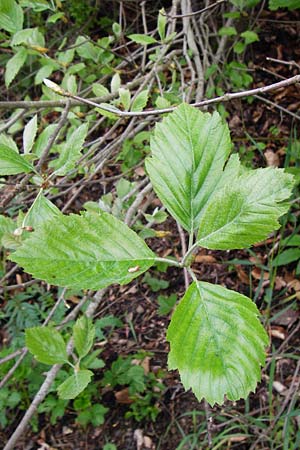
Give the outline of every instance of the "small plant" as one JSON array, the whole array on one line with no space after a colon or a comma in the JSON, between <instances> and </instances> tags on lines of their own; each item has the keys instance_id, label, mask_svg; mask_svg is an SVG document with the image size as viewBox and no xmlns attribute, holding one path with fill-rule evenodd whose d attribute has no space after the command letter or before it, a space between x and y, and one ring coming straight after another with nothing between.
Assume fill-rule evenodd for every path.
<instances>
[{"instance_id":1,"label":"small plant","mask_svg":"<svg viewBox=\"0 0 300 450\"><path fill-rule=\"evenodd\" d=\"M158 257L137 234L113 216L105 212L64 215L55 209L47 208L47 220L31 223L27 219L26 226L33 226L34 230L10 257L35 277L56 285L78 289L100 289L115 283L128 283L159 262L187 269L193 282L175 309L166 335L170 343L169 369L178 369L185 388L191 388L199 400L205 397L210 404L223 403L225 394L230 401L246 397L260 378L260 366L264 365L267 335L258 318L258 311L254 303L247 297L224 287L197 280L192 268L192 255L199 247L222 250L246 248L263 239L280 226L278 218L289 210L288 200L293 186L293 176L275 168L249 170L241 165L237 155L230 155L231 145L229 130L218 114L203 113L187 104L183 104L157 125L151 141L152 156L146 159L146 168L154 189L165 207L189 234L189 247L181 261ZM83 317L73 326L74 341L79 360L73 364L74 374L58 388L61 398L74 398L91 381L92 371L80 368L79 362L91 348L94 334L92 322ZM57 331L38 328L26 330L27 346L42 363L69 363L65 342ZM10 173L31 172L32 166L14 151L0 154ZM46 205L44 201L35 203L30 211L32 220L43 215L39 209L39 204Z\"/></svg>"}]
</instances>

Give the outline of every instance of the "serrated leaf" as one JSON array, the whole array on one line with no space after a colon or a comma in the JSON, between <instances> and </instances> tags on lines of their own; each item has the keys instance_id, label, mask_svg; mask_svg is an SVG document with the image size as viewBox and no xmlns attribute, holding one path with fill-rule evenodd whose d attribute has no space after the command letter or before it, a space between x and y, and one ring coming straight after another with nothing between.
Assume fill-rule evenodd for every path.
<instances>
[{"instance_id":1,"label":"serrated leaf","mask_svg":"<svg viewBox=\"0 0 300 450\"><path fill-rule=\"evenodd\" d=\"M80 359L87 355L91 348L93 344L95 335L95 327L92 321L84 315L78 319L73 327L73 336L75 348Z\"/></svg>"},{"instance_id":2,"label":"serrated leaf","mask_svg":"<svg viewBox=\"0 0 300 450\"><path fill-rule=\"evenodd\" d=\"M34 169L33 166L24 159L24 157L15 152L16 151L4 145L0 145L0 175L10 175L22 173L27 173L35 170Z\"/></svg>"},{"instance_id":3,"label":"serrated leaf","mask_svg":"<svg viewBox=\"0 0 300 450\"><path fill-rule=\"evenodd\" d=\"M278 218L288 211L289 205L285 200L290 197L294 182L292 176L279 169L270 167L265 169L260 169L243 172L239 175L232 173L231 182L224 183L224 187L218 190L211 198L203 211L199 224L199 229L197 240L199 246L212 249L235 249L248 247L266 238L270 232L279 228Z\"/></svg>"},{"instance_id":4,"label":"serrated leaf","mask_svg":"<svg viewBox=\"0 0 300 450\"><path fill-rule=\"evenodd\" d=\"M14 34L11 43L12 46L16 46L19 45L24 44L33 48L39 49L44 49L44 51L46 51L45 46L45 40L44 35L40 32L38 28L37 27L35 28L29 28L21 30Z\"/></svg>"},{"instance_id":5,"label":"serrated leaf","mask_svg":"<svg viewBox=\"0 0 300 450\"><path fill-rule=\"evenodd\" d=\"M212 406L216 403L223 404L225 394L229 400L236 400L247 397L250 391L255 390L256 385L260 378L260 366L264 365L265 359L265 348L268 343L268 337L257 317L259 313L254 303L247 297L218 285L202 282L193 282L174 312L167 333L167 338L170 342L171 350L169 354L168 364L170 369L178 369L185 389L192 389L199 401L204 397Z\"/></svg>"},{"instance_id":6,"label":"serrated leaf","mask_svg":"<svg viewBox=\"0 0 300 450\"><path fill-rule=\"evenodd\" d=\"M81 393L86 387L90 383L93 372L86 370L82 370L75 372L75 374L67 378L62 384L57 387L58 394L61 399L73 399Z\"/></svg>"},{"instance_id":7,"label":"serrated leaf","mask_svg":"<svg viewBox=\"0 0 300 450\"><path fill-rule=\"evenodd\" d=\"M149 96L149 91L147 90L143 90L145 91L141 91L134 99L132 103L131 110L131 111L135 112L139 112L143 110L147 104Z\"/></svg>"},{"instance_id":8,"label":"serrated leaf","mask_svg":"<svg viewBox=\"0 0 300 450\"><path fill-rule=\"evenodd\" d=\"M58 169L55 171L56 175L61 176L66 175L69 171L75 167L75 164L80 157L83 144L85 140L88 130L88 124L84 123L77 128L68 138L66 143L64 145L59 157L55 162L55 166Z\"/></svg>"},{"instance_id":9,"label":"serrated leaf","mask_svg":"<svg viewBox=\"0 0 300 450\"><path fill-rule=\"evenodd\" d=\"M128 36L128 38L135 42L135 43L145 45L157 43L157 40L154 38L150 36L142 34L132 34Z\"/></svg>"},{"instance_id":10,"label":"serrated leaf","mask_svg":"<svg viewBox=\"0 0 300 450\"><path fill-rule=\"evenodd\" d=\"M27 51L24 47L18 50L18 52L6 63L5 78L5 83L6 87L10 87L9 86L13 80L24 64L27 58Z\"/></svg>"},{"instance_id":11,"label":"serrated leaf","mask_svg":"<svg viewBox=\"0 0 300 450\"><path fill-rule=\"evenodd\" d=\"M187 230L191 231L198 228L201 211L218 183L225 163L231 150L231 144L228 126L222 120L218 113L210 114L201 112L186 104L182 104L174 112L157 124L151 142L152 157L146 160L146 168L155 191L172 216Z\"/></svg>"},{"instance_id":12,"label":"serrated leaf","mask_svg":"<svg viewBox=\"0 0 300 450\"><path fill-rule=\"evenodd\" d=\"M59 332L55 328L47 327L35 327L25 329L26 346L29 350L39 362L46 364L59 364L64 363L68 360L68 356L66 350L66 344L63 338Z\"/></svg>"},{"instance_id":13,"label":"serrated leaf","mask_svg":"<svg viewBox=\"0 0 300 450\"><path fill-rule=\"evenodd\" d=\"M24 154L26 154L30 153L31 149L32 149L37 131L37 115L35 115L26 125L24 129L23 136L23 142Z\"/></svg>"},{"instance_id":14,"label":"serrated leaf","mask_svg":"<svg viewBox=\"0 0 300 450\"><path fill-rule=\"evenodd\" d=\"M58 221L62 214L58 208L49 200L43 195L41 191L32 205L26 216L24 220L24 226L28 226L33 227L34 230L38 229L43 222L56 218Z\"/></svg>"},{"instance_id":15,"label":"serrated leaf","mask_svg":"<svg viewBox=\"0 0 300 450\"><path fill-rule=\"evenodd\" d=\"M61 217L59 221L55 220L47 221L25 241L21 248L11 255L11 259L24 267L26 271L34 275L34 277L43 279L52 284L83 289L99 289L114 283L126 284L147 270L154 262L155 255L137 235L124 224L111 215L103 212L101 216L87 213L81 216L73 215Z\"/></svg>"},{"instance_id":16,"label":"serrated leaf","mask_svg":"<svg viewBox=\"0 0 300 450\"><path fill-rule=\"evenodd\" d=\"M15 0L1 0L0 7L0 27L7 31L11 33L15 33L19 30L22 29L24 16L21 6L17 4Z\"/></svg>"}]
</instances>

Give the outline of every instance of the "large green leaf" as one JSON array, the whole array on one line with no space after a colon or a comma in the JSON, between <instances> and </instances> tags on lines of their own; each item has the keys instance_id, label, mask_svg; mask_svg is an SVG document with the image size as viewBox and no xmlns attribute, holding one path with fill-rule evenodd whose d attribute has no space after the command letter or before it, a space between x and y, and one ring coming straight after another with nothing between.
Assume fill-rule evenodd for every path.
<instances>
[{"instance_id":1,"label":"large green leaf","mask_svg":"<svg viewBox=\"0 0 300 450\"><path fill-rule=\"evenodd\" d=\"M80 370L75 372L75 374L67 378L62 384L58 386L58 394L61 399L72 399L81 393L90 382L94 372L87 370Z\"/></svg>"},{"instance_id":2,"label":"large green leaf","mask_svg":"<svg viewBox=\"0 0 300 450\"><path fill-rule=\"evenodd\" d=\"M210 199L201 215L197 240L199 246L212 249L233 249L249 247L253 244L266 238L268 234L280 226L278 218L288 210L289 205L285 200L290 197L294 181L292 175L284 173L283 169L269 168L238 172L238 166L228 170L231 180L226 176L226 168L224 174L226 184L222 177L215 193Z\"/></svg>"},{"instance_id":3,"label":"large green leaf","mask_svg":"<svg viewBox=\"0 0 300 450\"><path fill-rule=\"evenodd\" d=\"M58 219L47 221L35 232L24 243L15 253L11 255L11 259L24 267L27 272L31 273L34 277L44 279L50 284L85 289L99 289L114 283L126 284L145 271L154 263L155 254L151 251L141 238L124 224L108 213L104 213L99 216L92 214L63 216Z\"/></svg>"},{"instance_id":4,"label":"large green leaf","mask_svg":"<svg viewBox=\"0 0 300 450\"><path fill-rule=\"evenodd\" d=\"M181 224L187 231L192 231L198 228L201 210L210 197L221 177L224 165L230 153L231 145L229 130L227 124L223 123L218 113L211 114L202 112L186 104L182 104L176 110L156 126L155 132L151 142L152 157L147 159L146 167L155 191L168 210Z\"/></svg>"},{"instance_id":5,"label":"large green leaf","mask_svg":"<svg viewBox=\"0 0 300 450\"><path fill-rule=\"evenodd\" d=\"M66 350L66 344L63 339L61 335L56 329L49 327L34 327L32 328L27 328L25 332L26 338L26 345L28 349L34 356L38 361L47 364L51 364L64 363L68 360L68 356Z\"/></svg>"},{"instance_id":6,"label":"large green leaf","mask_svg":"<svg viewBox=\"0 0 300 450\"><path fill-rule=\"evenodd\" d=\"M52 219L57 218L62 215L59 209L49 200L43 195L41 190L34 202L31 206L24 220L23 225L33 227L33 229L40 228L41 224L48 220Z\"/></svg>"},{"instance_id":7,"label":"large green leaf","mask_svg":"<svg viewBox=\"0 0 300 450\"><path fill-rule=\"evenodd\" d=\"M268 342L267 334L257 318L259 313L255 305L249 298L220 286L202 282L194 282L189 288L173 314L167 335L171 348L168 361L170 369L178 369L185 389L191 388L200 402L203 397L212 405L216 403L223 404L225 394L229 400L236 400L247 397L250 391L254 390L260 378L260 367L265 361L265 348Z\"/></svg>"},{"instance_id":8,"label":"large green leaf","mask_svg":"<svg viewBox=\"0 0 300 450\"><path fill-rule=\"evenodd\" d=\"M0 27L9 32L14 33L21 29L22 29L24 16L23 11L20 5L19 6L15 0L1 0L0 5Z\"/></svg>"},{"instance_id":9,"label":"large green leaf","mask_svg":"<svg viewBox=\"0 0 300 450\"><path fill-rule=\"evenodd\" d=\"M22 155L20 155L12 149L6 146L1 144L0 147L0 175L10 175L22 173L27 173L35 170L34 169L33 166L28 162L26 160Z\"/></svg>"}]
</instances>

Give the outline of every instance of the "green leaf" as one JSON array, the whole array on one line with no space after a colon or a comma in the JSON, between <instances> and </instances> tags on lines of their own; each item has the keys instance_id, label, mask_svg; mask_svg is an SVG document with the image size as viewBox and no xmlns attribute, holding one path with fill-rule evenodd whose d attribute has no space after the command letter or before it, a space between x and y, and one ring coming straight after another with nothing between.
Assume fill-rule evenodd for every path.
<instances>
[{"instance_id":1,"label":"green leaf","mask_svg":"<svg viewBox=\"0 0 300 450\"><path fill-rule=\"evenodd\" d=\"M158 312L159 315L167 315L173 308L177 301L177 295L175 294L170 294L172 295L168 296L159 295L157 299L159 305Z\"/></svg>"},{"instance_id":2,"label":"green leaf","mask_svg":"<svg viewBox=\"0 0 300 450\"><path fill-rule=\"evenodd\" d=\"M219 35L222 36L233 36L237 35L237 31L234 27L230 26L231 27L221 27L218 32Z\"/></svg>"},{"instance_id":3,"label":"green leaf","mask_svg":"<svg viewBox=\"0 0 300 450\"><path fill-rule=\"evenodd\" d=\"M154 38L150 36L143 34L132 34L128 36L128 38L135 42L135 43L145 45L157 43L157 40Z\"/></svg>"},{"instance_id":4,"label":"green leaf","mask_svg":"<svg viewBox=\"0 0 300 450\"><path fill-rule=\"evenodd\" d=\"M49 78L54 70L58 70L60 67L59 65L54 62L53 64L52 62L50 63L45 65L40 68L37 72L35 76L34 83L36 85L41 84L45 78Z\"/></svg>"},{"instance_id":5,"label":"green leaf","mask_svg":"<svg viewBox=\"0 0 300 450\"><path fill-rule=\"evenodd\" d=\"M83 289L99 289L114 283L126 284L144 272L154 263L155 255L137 235L124 224L111 215L104 213L100 216L88 213L81 216L76 215L62 216L59 221L55 220L47 221L25 241L21 248L11 255L11 259L24 267L27 272L34 274L34 278L41 278L52 284Z\"/></svg>"},{"instance_id":6,"label":"green leaf","mask_svg":"<svg viewBox=\"0 0 300 450\"><path fill-rule=\"evenodd\" d=\"M39 157L42 155L43 151L47 144L49 140L55 131L57 127L57 125L55 124L51 124L46 127L38 137L34 144L33 149L33 153Z\"/></svg>"},{"instance_id":7,"label":"green leaf","mask_svg":"<svg viewBox=\"0 0 300 450\"><path fill-rule=\"evenodd\" d=\"M0 145L0 175L10 175L22 173L27 173L35 170L34 169L33 166L24 159L24 157L15 152L16 151L4 145Z\"/></svg>"},{"instance_id":8,"label":"green leaf","mask_svg":"<svg viewBox=\"0 0 300 450\"><path fill-rule=\"evenodd\" d=\"M245 50L246 46L247 45L243 42L240 41L236 43L233 47L234 52L238 54L240 54Z\"/></svg>"},{"instance_id":9,"label":"green leaf","mask_svg":"<svg viewBox=\"0 0 300 450\"><path fill-rule=\"evenodd\" d=\"M124 88L119 88L119 94L120 100L126 111L128 111L130 107L131 98L131 94L129 90Z\"/></svg>"},{"instance_id":10,"label":"green leaf","mask_svg":"<svg viewBox=\"0 0 300 450\"><path fill-rule=\"evenodd\" d=\"M87 355L91 348L93 344L95 335L95 327L93 324L92 320L83 315L82 317L78 319L73 327L73 336L75 348L80 359Z\"/></svg>"},{"instance_id":11,"label":"green leaf","mask_svg":"<svg viewBox=\"0 0 300 450\"><path fill-rule=\"evenodd\" d=\"M260 378L260 367L265 361L265 348L268 343L268 337L257 317L259 313L255 305L249 298L220 286L202 282L194 282L189 288L173 314L167 333L167 338L170 342L171 349L168 361L169 369L178 369L185 389L192 389L199 401L204 397L212 406L216 403L223 404L225 394L229 400L236 400L247 397L250 391L254 390Z\"/></svg>"},{"instance_id":12,"label":"green leaf","mask_svg":"<svg viewBox=\"0 0 300 450\"><path fill-rule=\"evenodd\" d=\"M88 124L84 123L77 128L69 137L64 145L59 157L55 162L55 166L57 169L55 172L56 175L61 176L65 175L71 170L75 167L75 164L80 157L83 144L85 140L88 130Z\"/></svg>"},{"instance_id":13,"label":"green leaf","mask_svg":"<svg viewBox=\"0 0 300 450\"><path fill-rule=\"evenodd\" d=\"M29 210L24 220L23 225L33 227L34 230L38 229L44 222L53 219L59 219L62 214L58 208L49 200L42 194L41 190L40 192Z\"/></svg>"},{"instance_id":14,"label":"green leaf","mask_svg":"<svg viewBox=\"0 0 300 450\"><path fill-rule=\"evenodd\" d=\"M231 182L223 183L210 200L203 211L199 225L199 230L197 238L197 245L212 249L235 249L248 247L268 237L269 233L279 228L278 218L288 211L289 205L285 200L290 197L293 184L293 177L280 169L270 167L265 169L258 169L234 174L234 169L231 173Z\"/></svg>"},{"instance_id":15,"label":"green leaf","mask_svg":"<svg viewBox=\"0 0 300 450\"><path fill-rule=\"evenodd\" d=\"M98 63L99 57L102 52L103 54L103 49L99 48L98 48L89 41L86 37L82 36L78 36L75 43L75 47L76 51L79 56L80 57L84 59L90 59L94 61L96 63Z\"/></svg>"},{"instance_id":16,"label":"green leaf","mask_svg":"<svg viewBox=\"0 0 300 450\"><path fill-rule=\"evenodd\" d=\"M166 32L167 17L164 8L162 8L159 12L157 25L158 31L160 38L163 41L165 38L166 34L165 30Z\"/></svg>"},{"instance_id":17,"label":"green leaf","mask_svg":"<svg viewBox=\"0 0 300 450\"><path fill-rule=\"evenodd\" d=\"M116 72L113 76L111 80L111 93L117 93L120 88L121 84L121 80L120 76L118 72Z\"/></svg>"},{"instance_id":18,"label":"green leaf","mask_svg":"<svg viewBox=\"0 0 300 450\"><path fill-rule=\"evenodd\" d=\"M32 149L37 131L37 115L35 115L26 125L24 129L23 136L23 142L24 154L26 154L30 153L31 149Z\"/></svg>"},{"instance_id":19,"label":"green leaf","mask_svg":"<svg viewBox=\"0 0 300 450\"><path fill-rule=\"evenodd\" d=\"M22 8L13 0L1 0L0 7L0 27L7 31L11 33L15 33L19 30L22 29L24 16Z\"/></svg>"},{"instance_id":20,"label":"green leaf","mask_svg":"<svg viewBox=\"0 0 300 450\"><path fill-rule=\"evenodd\" d=\"M275 257L273 261L272 262L272 266L275 267L286 265L292 262L297 261L300 259L300 248L292 248L285 250Z\"/></svg>"},{"instance_id":21,"label":"green leaf","mask_svg":"<svg viewBox=\"0 0 300 450\"><path fill-rule=\"evenodd\" d=\"M27 58L27 51L24 47L18 50L18 52L6 63L5 78L5 83L6 87L10 87L9 86L21 68L24 64Z\"/></svg>"},{"instance_id":22,"label":"green leaf","mask_svg":"<svg viewBox=\"0 0 300 450\"><path fill-rule=\"evenodd\" d=\"M30 352L34 355L35 359L42 363L51 365L64 363L68 361L68 356L66 350L66 344L63 339L61 335L55 328L47 327L35 327L33 328L27 328L25 331L26 342L26 346Z\"/></svg>"},{"instance_id":23,"label":"green leaf","mask_svg":"<svg viewBox=\"0 0 300 450\"><path fill-rule=\"evenodd\" d=\"M62 399L73 399L81 393L86 387L90 383L93 372L86 370L75 371L75 374L67 378L57 389L59 397Z\"/></svg>"},{"instance_id":24,"label":"green leaf","mask_svg":"<svg viewBox=\"0 0 300 450\"><path fill-rule=\"evenodd\" d=\"M279 8L288 8L291 10L300 8L300 4L299 0L269 0L269 9L272 10L276 10Z\"/></svg>"},{"instance_id":25,"label":"green leaf","mask_svg":"<svg viewBox=\"0 0 300 450\"><path fill-rule=\"evenodd\" d=\"M259 41L259 37L258 37L257 33L256 33L252 31L248 30L242 33L241 34L241 38L242 36L245 40L245 44L250 44L256 41Z\"/></svg>"},{"instance_id":26,"label":"green leaf","mask_svg":"<svg viewBox=\"0 0 300 450\"><path fill-rule=\"evenodd\" d=\"M146 168L155 191L172 216L187 230L191 231L198 228L201 210L214 190L222 174L222 170L231 150L231 144L228 126L222 120L218 113L210 114L201 112L187 104L183 104L156 125L154 135L151 140L152 157L146 160Z\"/></svg>"},{"instance_id":27,"label":"green leaf","mask_svg":"<svg viewBox=\"0 0 300 450\"><path fill-rule=\"evenodd\" d=\"M11 136L7 134L3 133L1 133L0 136L0 146L4 145L4 146L8 147L13 150L17 153L19 153L19 151L17 145Z\"/></svg>"},{"instance_id":28,"label":"green leaf","mask_svg":"<svg viewBox=\"0 0 300 450\"><path fill-rule=\"evenodd\" d=\"M10 218L2 215L0 215L0 247L1 245L2 237L7 233L11 233L15 230L16 226L15 222Z\"/></svg>"},{"instance_id":29,"label":"green leaf","mask_svg":"<svg viewBox=\"0 0 300 450\"><path fill-rule=\"evenodd\" d=\"M109 95L109 90L104 86L100 84L96 83L95 82L92 86L92 90L94 94L98 97L101 97Z\"/></svg>"},{"instance_id":30,"label":"green leaf","mask_svg":"<svg viewBox=\"0 0 300 450\"><path fill-rule=\"evenodd\" d=\"M133 100L131 108L131 111L135 112L139 112L142 111L147 104L149 95L149 91L147 90L143 90L145 91L141 91Z\"/></svg>"}]
</instances>

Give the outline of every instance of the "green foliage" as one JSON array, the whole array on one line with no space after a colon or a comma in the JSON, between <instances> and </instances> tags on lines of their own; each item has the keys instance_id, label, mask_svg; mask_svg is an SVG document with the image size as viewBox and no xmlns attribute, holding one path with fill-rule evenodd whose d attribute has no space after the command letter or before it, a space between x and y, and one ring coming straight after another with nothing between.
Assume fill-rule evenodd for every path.
<instances>
[{"instance_id":1,"label":"green foliage","mask_svg":"<svg viewBox=\"0 0 300 450\"><path fill-rule=\"evenodd\" d=\"M235 400L248 395L249 391L254 390L257 382L260 378L260 366L264 364L265 358L265 347L268 342L268 337L257 318L258 311L254 303L247 297L219 286L201 282L194 282L189 288L173 314L167 336L171 346L169 357L169 366L172 370L178 368L181 375L181 379L186 389L192 388L199 401L204 397L212 405L216 403L223 404L225 394L229 400Z\"/></svg>"},{"instance_id":2,"label":"green foliage","mask_svg":"<svg viewBox=\"0 0 300 450\"><path fill-rule=\"evenodd\" d=\"M66 344L63 339L60 333L53 328L47 327L37 327L33 328L26 328L26 345L28 349L34 356L38 361L47 364L55 364L64 363L68 361L68 356L66 350Z\"/></svg>"},{"instance_id":3,"label":"green foliage","mask_svg":"<svg viewBox=\"0 0 300 450\"><path fill-rule=\"evenodd\" d=\"M24 156L20 155L12 149L4 145L0 145L0 175L9 175L21 173L26 173L30 172L34 170L31 164L27 162Z\"/></svg>"},{"instance_id":4,"label":"green foliage","mask_svg":"<svg viewBox=\"0 0 300 450\"><path fill-rule=\"evenodd\" d=\"M162 123L157 124L151 143L152 156L146 160L146 168L156 193L169 211L188 232L198 229L201 211L215 188L216 181L221 176L223 168L231 149L231 145L228 127L222 123L220 116L216 113L212 115L200 113L195 109L183 104L172 114L165 118Z\"/></svg>"},{"instance_id":5,"label":"green foliage","mask_svg":"<svg viewBox=\"0 0 300 450\"><path fill-rule=\"evenodd\" d=\"M29 238L19 250L12 255L12 259L22 265L37 278L47 277L48 283L83 289L87 288L99 289L115 282L122 284L127 283L145 271L153 264L155 256L147 246L132 230L109 214L103 213L100 217L93 214L62 216L60 220L47 221ZM59 243L56 239L60 236Z\"/></svg>"},{"instance_id":6,"label":"green foliage","mask_svg":"<svg viewBox=\"0 0 300 450\"><path fill-rule=\"evenodd\" d=\"M170 313L172 310L177 301L177 296L176 294L172 294L169 296L158 295L157 301L159 305L158 314L162 315L166 315Z\"/></svg>"},{"instance_id":7,"label":"green foliage","mask_svg":"<svg viewBox=\"0 0 300 450\"><path fill-rule=\"evenodd\" d=\"M177 266L190 266L192 250L199 246L214 249L228 249L248 247L265 238L279 226L278 218L288 211L288 200L294 183L293 177L282 170L273 168L249 170L241 166L237 154L230 157L231 145L228 127L217 114L203 113L187 104L183 104L157 125L151 141L152 154L145 163L154 189L171 214L190 234L191 243L196 232L197 240ZM247 396L260 378L260 367L264 362L267 340L265 332L257 319L258 311L250 299L222 287L196 281L195 276L191 271L194 281L175 310L168 332L171 348L169 359L170 369L178 368L185 388L191 387L199 399L205 397L211 404L224 402L224 395L233 400ZM112 215L101 211L67 216L59 215L38 225L38 229L28 237L11 257L36 277L58 285L84 289L98 289L116 282L121 284L129 282L155 264L156 256L136 234ZM38 360L47 363L66 362L65 344L58 332L52 334L56 337L49 342L51 332L46 328L26 330L27 344ZM144 372L140 366L131 365L131 361L118 358L104 375L103 382L112 386L128 384L131 395L145 390ZM74 398L90 381L92 374L87 368L79 367L80 359L74 373L59 388L59 395L64 399ZM73 332L75 347L81 360L92 347L95 331L90 321L82 318L74 325ZM158 279L146 273L143 280L155 291L168 287L168 281ZM123 181L118 190L121 197L127 194L130 186ZM52 343L51 352L45 350Z\"/></svg>"},{"instance_id":8,"label":"green foliage","mask_svg":"<svg viewBox=\"0 0 300 450\"><path fill-rule=\"evenodd\" d=\"M299 0L269 0L269 9L272 10L276 10L280 8L287 8L291 10L300 8L300 4Z\"/></svg>"}]
</instances>

